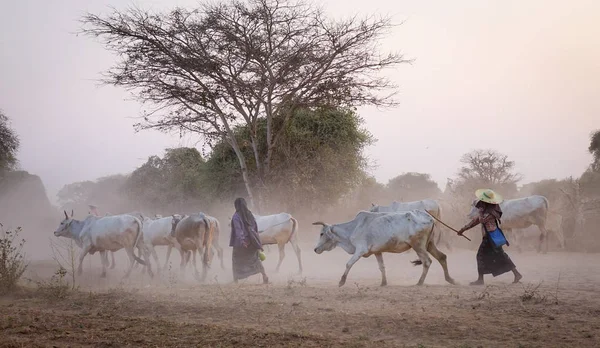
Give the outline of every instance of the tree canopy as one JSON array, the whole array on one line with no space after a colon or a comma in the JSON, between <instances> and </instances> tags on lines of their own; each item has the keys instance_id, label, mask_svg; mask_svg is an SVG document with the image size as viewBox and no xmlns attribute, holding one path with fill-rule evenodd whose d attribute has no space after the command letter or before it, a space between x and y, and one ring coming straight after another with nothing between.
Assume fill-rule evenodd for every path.
<instances>
[{"instance_id":1,"label":"tree canopy","mask_svg":"<svg viewBox=\"0 0 600 348\"><path fill-rule=\"evenodd\" d=\"M191 200L197 201L202 198L206 202L207 198L202 194L206 191L204 180L206 162L197 149L183 147L167 149L163 158L156 156L149 157L146 163L135 170L128 178L124 186L125 191L130 199L146 209L159 210L167 206L175 204L181 207Z\"/></svg>"},{"instance_id":2,"label":"tree canopy","mask_svg":"<svg viewBox=\"0 0 600 348\"><path fill-rule=\"evenodd\" d=\"M515 196L518 193L517 184L521 179L521 175L514 171L515 162L509 160L507 155L498 152L490 149L478 149L465 154L461 158L462 167L459 170L455 179L449 179L446 188L447 193L459 197L465 202L474 198L473 193L476 189L483 188L490 188L498 191L505 197Z\"/></svg>"},{"instance_id":3,"label":"tree canopy","mask_svg":"<svg viewBox=\"0 0 600 348\"><path fill-rule=\"evenodd\" d=\"M405 173L389 180L388 185L387 183L388 194L392 196L391 199L393 200L412 201L427 198L434 199L442 194L436 182L432 180L430 174L410 172L409 173Z\"/></svg>"},{"instance_id":4,"label":"tree canopy","mask_svg":"<svg viewBox=\"0 0 600 348\"><path fill-rule=\"evenodd\" d=\"M591 169L596 172L600 172L600 130L596 130L598 131L593 132L590 138L590 144L588 148L589 152L593 155L593 161L591 165Z\"/></svg>"},{"instance_id":5,"label":"tree canopy","mask_svg":"<svg viewBox=\"0 0 600 348\"><path fill-rule=\"evenodd\" d=\"M15 169L18 162L16 156L20 143L19 138L15 131L11 128L9 119L0 109L0 172Z\"/></svg>"},{"instance_id":6,"label":"tree canopy","mask_svg":"<svg viewBox=\"0 0 600 348\"><path fill-rule=\"evenodd\" d=\"M349 192L361 182L368 164L362 150L374 141L370 133L361 127L363 120L351 109L337 110L324 108L316 110L297 110L296 114L286 126L279 145L273 154L273 167L269 176L269 182L263 189L272 200L287 204L291 209L301 206L316 209L321 206L335 203L340 197ZM225 141L217 144L207 163L209 187L217 191L212 194L230 198L243 193L240 169L235 164L235 154ZM252 153L248 126L241 126L236 129L236 137L244 153ZM257 173L258 169L254 166L249 168L249 176L253 184L260 184L261 179ZM259 142L264 145L258 149L261 154L267 151L266 142ZM266 127L266 120L260 120L258 129ZM266 135L260 131L256 134Z\"/></svg>"},{"instance_id":7,"label":"tree canopy","mask_svg":"<svg viewBox=\"0 0 600 348\"><path fill-rule=\"evenodd\" d=\"M195 9L176 8L166 13L152 13L139 9L116 11L105 17L89 14L83 18L83 33L102 39L107 48L118 55L120 61L108 72L106 82L129 89L141 100L155 107L138 126L142 129L179 130L197 133L209 142L225 139L235 152L247 193L253 200L253 188L247 172L252 165L261 188L269 179L274 155L291 119L298 114L296 110L323 107L337 108L364 105L388 106L396 104L392 98L396 87L389 79L378 75L380 71L407 62L399 53L381 54L378 44L381 38L393 25L388 17L351 18L340 20L328 19L320 8L307 2L291 0L233 0L225 2L205 2ZM237 143L237 125L246 125L251 152L242 151L243 144Z\"/></svg>"}]
</instances>

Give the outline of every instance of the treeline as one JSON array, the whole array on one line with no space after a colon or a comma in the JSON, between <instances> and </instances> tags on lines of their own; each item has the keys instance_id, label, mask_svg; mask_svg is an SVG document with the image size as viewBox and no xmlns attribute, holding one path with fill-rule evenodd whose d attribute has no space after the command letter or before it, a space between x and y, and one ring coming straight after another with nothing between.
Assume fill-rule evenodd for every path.
<instances>
[{"instance_id":1,"label":"treeline","mask_svg":"<svg viewBox=\"0 0 600 348\"><path fill-rule=\"evenodd\" d=\"M362 127L363 121L354 110L321 108L311 110L305 109L297 111L287 124L272 155L268 181L263 180L254 161L248 161L248 175L251 185L260 189L262 211L268 211L275 207L279 210L296 211L316 211L335 204L362 184L368 176L368 165L363 149L374 142L372 135ZM153 213L162 213L198 211L222 204L230 204L237 197L247 195L237 157L229 143L224 139L215 144L208 155L204 157L196 148L181 148L167 149L163 156L151 156L144 164L128 175L113 175L93 181L77 182L65 186L58 193L58 202L67 208L87 209L87 204L95 204L112 213L135 209ZM239 125L234 131L241 150L247 157L252 158L253 149L249 140L251 131L247 125ZM259 122L255 133L259 138L265 136L265 122ZM266 152L267 148L260 146L259 153Z\"/></svg>"}]
</instances>

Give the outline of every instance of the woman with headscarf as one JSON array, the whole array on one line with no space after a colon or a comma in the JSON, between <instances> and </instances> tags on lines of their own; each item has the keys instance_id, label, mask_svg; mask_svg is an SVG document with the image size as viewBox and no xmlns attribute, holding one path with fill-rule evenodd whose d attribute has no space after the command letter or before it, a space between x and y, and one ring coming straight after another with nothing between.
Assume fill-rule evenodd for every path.
<instances>
[{"instance_id":1,"label":"woman with headscarf","mask_svg":"<svg viewBox=\"0 0 600 348\"><path fill-rule=\"evenodd\" d=\"M482 225L482 241L476 255L478 271L478 280L469 284L474 285L484 285L484 274L491 274L495 277L510 271L514 273L514 279L513 283L518 283L522 276L518 271L515 265L510 258L504 251L501 246L496 246L490 237L490 233L502 233L499 228L502 211L499 205L503 200L500 195L489 189L481 189L476 191L476 196L478 200L475 206L478 210L478 216L458 231L458 235L462 235L464 231L468 230L480 224Z\"/></svg>"},{"instance_id":2,"label":"woman with headscarf","mask_svg":"<svg viewBox=\"0 0 600 348\"><path fill-rule=\"evenodd\" d=\"M237 198L234 204L236 211L232 218L231 225L231 232L230 245L233 249L232 264L234 282L248 277L255 274L261 273L263 278L263 283L268 284L268 278L265 271L259 256L259 251L263 251L262 244L259 237L257 224L254 217L248 207L244 198Z\"/></svg>"}]
</instances>

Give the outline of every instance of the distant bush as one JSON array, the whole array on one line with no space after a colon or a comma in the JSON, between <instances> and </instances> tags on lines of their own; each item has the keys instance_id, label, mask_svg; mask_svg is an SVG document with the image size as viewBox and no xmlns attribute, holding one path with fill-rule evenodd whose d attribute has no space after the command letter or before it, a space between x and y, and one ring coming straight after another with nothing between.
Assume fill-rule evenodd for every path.
<instances>
[{"instance_id":1,"label":"distant bush","mask_svg":"<svg viewBox=\"0 0 600 348\"><path fill-rule=\"evenodd\" d=\"M59 299L63 299L67 297L70 290L75 289L65 278L67 275L67 270L61 266L54 274L49 281L37 281L38 291L41 293L48 296L49 298L54 300Z\"/></svg>"},{"instance_id":2,"label":"distant bush","mask_svg":"<svg viewBox=\"0 0 600 348\"><path fill-rule=\"evenodd\" d=\"M19 240L19 235L21 231L20 227L13 231L4 229L1 223L0 225L1 229L0 236L0 294L4 294L14 289L27 267L24 254L22 249L25 243L24 239Z\"/></svg>"}]
</instances>

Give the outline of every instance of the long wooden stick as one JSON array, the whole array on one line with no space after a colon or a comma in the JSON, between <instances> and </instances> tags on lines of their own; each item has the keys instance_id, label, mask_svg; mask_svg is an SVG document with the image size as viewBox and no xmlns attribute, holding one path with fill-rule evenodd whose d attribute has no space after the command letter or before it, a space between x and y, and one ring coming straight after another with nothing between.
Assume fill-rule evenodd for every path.
<instances>
[{"instance_id":1,"label":"long wooden stick","mask_svg":"<svg viewBox=\"0 0 600 348\"><path fill-rule=\"evenodd\" d=\"M459 233L457 230L449 226L442 221L437 218L428 212L426 212L436 220L446 227L455 232L461 236L465 238L469 241L471 241L471 239L464 235Z\"/></svg>"}]
</instances>

